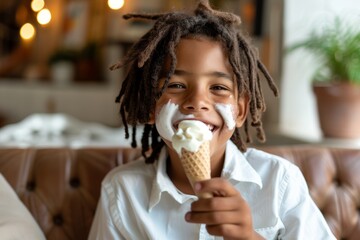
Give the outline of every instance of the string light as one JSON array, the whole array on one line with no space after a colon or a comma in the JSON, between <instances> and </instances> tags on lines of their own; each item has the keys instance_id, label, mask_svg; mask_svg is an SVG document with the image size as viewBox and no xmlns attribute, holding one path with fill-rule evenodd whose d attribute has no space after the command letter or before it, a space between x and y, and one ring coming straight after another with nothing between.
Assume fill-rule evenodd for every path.
<instances>
[{"instance_id":1,"label":"string light","mask_svg":"<svg viewBox=\"0 0 360 240\"><path fill-rule=\"evenodd\" d=\"M33 25L29 23L25 23L20 29L20 37L25 40L28 40L33 38L35 34L35 29Z\"/></svg>"},{"instance_id":2,"label":"string light","mask_svg":"<svg viewBox=\"0 0 360 240\"><path fill-rule=\"evenodd\" d=\"M37 20L41 25L45 25L49 23L51 19L51 12L47 9L45 8L41 10L37 15Z\"/></svg>"},{"instance_id":3,"label":"string light","mask_svg":"<svg viewBox=\"0 0 360 240\"><path fill-rule=\"evenodd\" d=\"M33 0L31 3L31 9L35 12L37 12L44 8L45 4L44 0Z\"/></svg>"},{"instance_id":4,"label":"string light","mask_svg":"<svg viewBox=\"0 0 360 240\"><path fill-rule=\"evenodd\" d=\"M117 10L123 7L124 3L124 0L108 0L108 4L109 8L114 9L112 10Z\"/></svg>"},{"instance_id":5,"label":"string light","mask_svg":"<svg viewBox=\"0 0 360 240\"><path fill-rule=\"evenodd\" d=\"M37 20L39 24L44 25L48 24L51 20L52 16L51 17L51 12L46 8L44 8L45 4L44 0L32 0L31 5L31 9L35 12L37 12Z\"/></svg>"}]
</instances>

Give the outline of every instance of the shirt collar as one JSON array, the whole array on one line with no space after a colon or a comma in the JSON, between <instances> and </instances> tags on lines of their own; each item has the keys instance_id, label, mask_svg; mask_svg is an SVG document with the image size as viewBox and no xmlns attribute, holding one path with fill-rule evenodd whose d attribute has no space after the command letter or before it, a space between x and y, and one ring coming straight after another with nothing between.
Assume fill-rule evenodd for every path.
<instances>
[{"instance_id":1,"label":"shirt collar","mask_svg":"<svg viewBox=\"0 0 360 240\"><path fill-rule=\"evenodd\" d=\"M168 155L165 147L163 147L159 156L159 159L155 162L156 176L153 181L148 209L149 211L161 201L161 195L167 193L172 196L175 200L181 204L190 199L195 199L198 197L182 193L179 191L170 179L166 171L167 167L167 161Z\"/></svg>"},{"instance_id":2,"label":"shirt collar","mask_svg":"<svg viewBox=\"0 0 360 240\"><path fill-rule=\"evenodd\" d=\"M241 182L255 183L262 189L262 182L260 177L256 171L252 167L248 162L243 153L241 153L235 145L235 144L230 141L228 141L226 148L225 159L224 166L222 172L222 177L228 180L234 184ZM165 146L161 152L158 160L154 164L155 166L156 176L153 181L148 209L149 211L159 203L161 199L161 194L167 193L171 195L175 200L181 204L190 199L194 201L197 197L192 195L184 194L179 191L172 182L168 176L166 171L167 159L168 155Z\"/></svg>"},{"instance_id":3,"label":"shirt collar","mask_svg":"<svg viewBox=\"0 0 360 240\"><path fill-rule=\"evenodd\" d=\"M222 177L234 183L239 182L244 182L253 183L258 185L261 190L262 184L261 178L259 175L249 163L244 154L240 151L232 141L228 141L227 143L225 157L224 166L222 172Z\"/></svg>"}]
</instances>

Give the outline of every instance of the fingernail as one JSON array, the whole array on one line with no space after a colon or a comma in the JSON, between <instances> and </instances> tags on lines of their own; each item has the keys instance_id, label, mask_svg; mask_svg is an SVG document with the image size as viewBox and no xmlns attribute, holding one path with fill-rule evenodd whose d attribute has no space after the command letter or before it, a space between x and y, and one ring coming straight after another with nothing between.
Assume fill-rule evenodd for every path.
<instances>
[{"instance_id":1,"label":"fingernail","mask_svg":"<svg viewBox=\"0 0 360 240\"><path fill-rule=\"evenodd\" d=\"M195 183L194 187L195 191L199 191L201 188L201 184L197 182L198 183Z\"/></svg>"}]
</instances>

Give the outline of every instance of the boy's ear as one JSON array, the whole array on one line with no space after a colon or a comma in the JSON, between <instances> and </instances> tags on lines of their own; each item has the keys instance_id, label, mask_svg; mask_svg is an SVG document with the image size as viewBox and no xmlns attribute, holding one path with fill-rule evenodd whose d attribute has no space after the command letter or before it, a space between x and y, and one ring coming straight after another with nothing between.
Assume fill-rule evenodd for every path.
<instances>
[{"instance_id":1,"label":"boy's ear","mask_svg":"<svg viewBox=\"0 0 360 240\"><path fill-rule=\"evenodd\" d=\"M148 124L155 124L155 113L153 112L151 112L149 118Z\"/></svg>"},{"instance_id":2,"label":"boy's ear","mask_svg":"<svg viewBox=\"0 0 360 240\"><path fill-rule=\"evenodd\" d=\"M238 111L239 109L238 115L236 118L236 126L237 128L241 127L244 123L246 119L249 109L249 97L246 95L242 95L244 96L240 96L238 102Z\"/></svg>"}]
</instances>

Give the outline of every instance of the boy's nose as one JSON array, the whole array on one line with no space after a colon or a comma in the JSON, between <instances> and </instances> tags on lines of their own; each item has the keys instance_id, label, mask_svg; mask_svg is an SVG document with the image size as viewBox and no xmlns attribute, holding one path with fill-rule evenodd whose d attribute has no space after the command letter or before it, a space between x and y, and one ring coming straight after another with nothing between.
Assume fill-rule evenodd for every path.
<instances>
[{"instance_id":1,"label":"boy's nose","mask_svg":"<svg viewBox=\"0 0 360 240\"><path fill-rule=\"evenodd\" d=\"M189 93L185 100L183 104L183 108L187 110L198 111L205 111L209 110L209 101L206 93L205 92L196 90Z\"/></svg>"}]
</instances>

